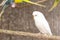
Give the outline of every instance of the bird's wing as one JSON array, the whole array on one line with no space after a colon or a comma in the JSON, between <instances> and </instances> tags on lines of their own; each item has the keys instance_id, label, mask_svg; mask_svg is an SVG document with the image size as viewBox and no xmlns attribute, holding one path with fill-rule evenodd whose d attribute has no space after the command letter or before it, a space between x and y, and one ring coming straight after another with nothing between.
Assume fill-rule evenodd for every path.
<instances>
[{"instance_id":1,"label":"bird's wing","mask_svg":"<svg viewBox=\"0 0 60 40\"><path fill-rule=\"evenodd\" d=\"M35 24L36 26L40 31L45 33L46 32L50 34L52 34L48 23L43 14L39 14L41 15L36 18L35 19Z\"/></svg>"},{"instance_id":2,"label":"bird's wing","mask_svg":"<svg viewBox=\"0 0 60 40\"><path fill-rule=\"evenodd\" d=\"M51 34L52 34L51 31L50 27L46 19L44 18L42 18L41 22L43 27L46 31L47 32Z\"/></svg>"}]
</instances>

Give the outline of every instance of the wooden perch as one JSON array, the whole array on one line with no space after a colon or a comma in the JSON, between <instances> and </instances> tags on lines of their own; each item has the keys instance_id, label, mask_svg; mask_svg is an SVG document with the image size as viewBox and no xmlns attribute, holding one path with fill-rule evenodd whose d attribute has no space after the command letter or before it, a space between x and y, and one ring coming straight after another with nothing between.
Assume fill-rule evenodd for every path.
<instances>
[{"instance_id":1,"label":"wooden perch","mask_svg":"<svg viewBox=\"0 0 60 40\"><path fill-rule=\"evenodd\" d=\"M36 38L40 38L45 39L43 38L48 39L59 40L60 40L60 36L53 36L40 34L36 33L32 33L26 32L18 31L6 30L0 29L0 33L3 33L13 35L25 36L35 37Z\"/></svg>"}]
</instances>

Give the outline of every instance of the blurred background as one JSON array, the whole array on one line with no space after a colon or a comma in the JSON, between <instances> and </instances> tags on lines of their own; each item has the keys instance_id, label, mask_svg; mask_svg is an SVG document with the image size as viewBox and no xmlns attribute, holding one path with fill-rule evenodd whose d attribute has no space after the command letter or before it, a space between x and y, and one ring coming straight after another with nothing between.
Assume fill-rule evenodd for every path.
<instances>
[{"instance_id":1,"label":"blurred background","mask_svg":"<svg viewBox=\"0 0 60 40\"><path fill-rule=\"evenodd\" d=\"M34 23L33 16L32 16L32 13L33 11L39 11L43 13L47 20L50 26L51 30L52 31L53 35L57 35L60 36L60 4L58 4L58 6L50 12L48 12L48 11L51 7L54 1L54 0L47 0L46 2L42 3L40 3L46 5L46 8L41 7L27 3L21 3L21 4L18 4L18 7L15 8L12 8L10 6L9 7L5 9L5 11L4 14L2 15L2 20L0 20L0 29L14 30L15 31L17 30L17 31L23 31L24 32L38 33L40 31L36 27ZM2 34L0 33L0 38L1 40L41 40L36 38L32 38L32 37L25 37L25 36L13 36L14 35ZM34 2L40 1L40 0L30 0ZM0 13L2 9L2 7L0 7ZM2 2L2 0L0 0L0 4ZM44 38L43 40L45 40ZM41 39L42 40L42 39Z\"/></svg>"}]
</instances>

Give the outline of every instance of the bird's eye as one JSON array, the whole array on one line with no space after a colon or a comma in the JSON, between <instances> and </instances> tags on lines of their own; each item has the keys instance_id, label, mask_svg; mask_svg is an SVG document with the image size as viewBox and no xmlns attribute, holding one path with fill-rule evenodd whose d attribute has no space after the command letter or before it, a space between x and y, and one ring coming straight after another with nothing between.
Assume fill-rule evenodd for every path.
<instances>
[{"instance_id":1,"label":"bird's eye","mask_svg":"<svg viewBox=\"0 0 60 40\"><path fill-rule=\"evenodd\" d=\"M37 16L36 14L35 16Z\"/></svg>"}]
</instances>

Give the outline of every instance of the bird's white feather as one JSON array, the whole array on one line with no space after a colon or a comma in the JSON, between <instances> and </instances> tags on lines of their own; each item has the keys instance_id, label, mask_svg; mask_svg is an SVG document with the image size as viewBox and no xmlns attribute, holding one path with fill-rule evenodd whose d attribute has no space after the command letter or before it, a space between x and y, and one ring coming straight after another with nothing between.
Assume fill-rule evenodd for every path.
<instances>
[{"instance_id":1,"label":"bird's white feather","mask_svg":"<svg viewBox=\"0 0 60 40\"><path fill-rule=\"evenodd\" d=\"M52 33L50 29L49 25L47 21L42 13L38 11L34 11L32 15L34 16L34 19L36 27L38 28L41 33L46 34L52 35Z\"/></svg>"}]
</instances>

